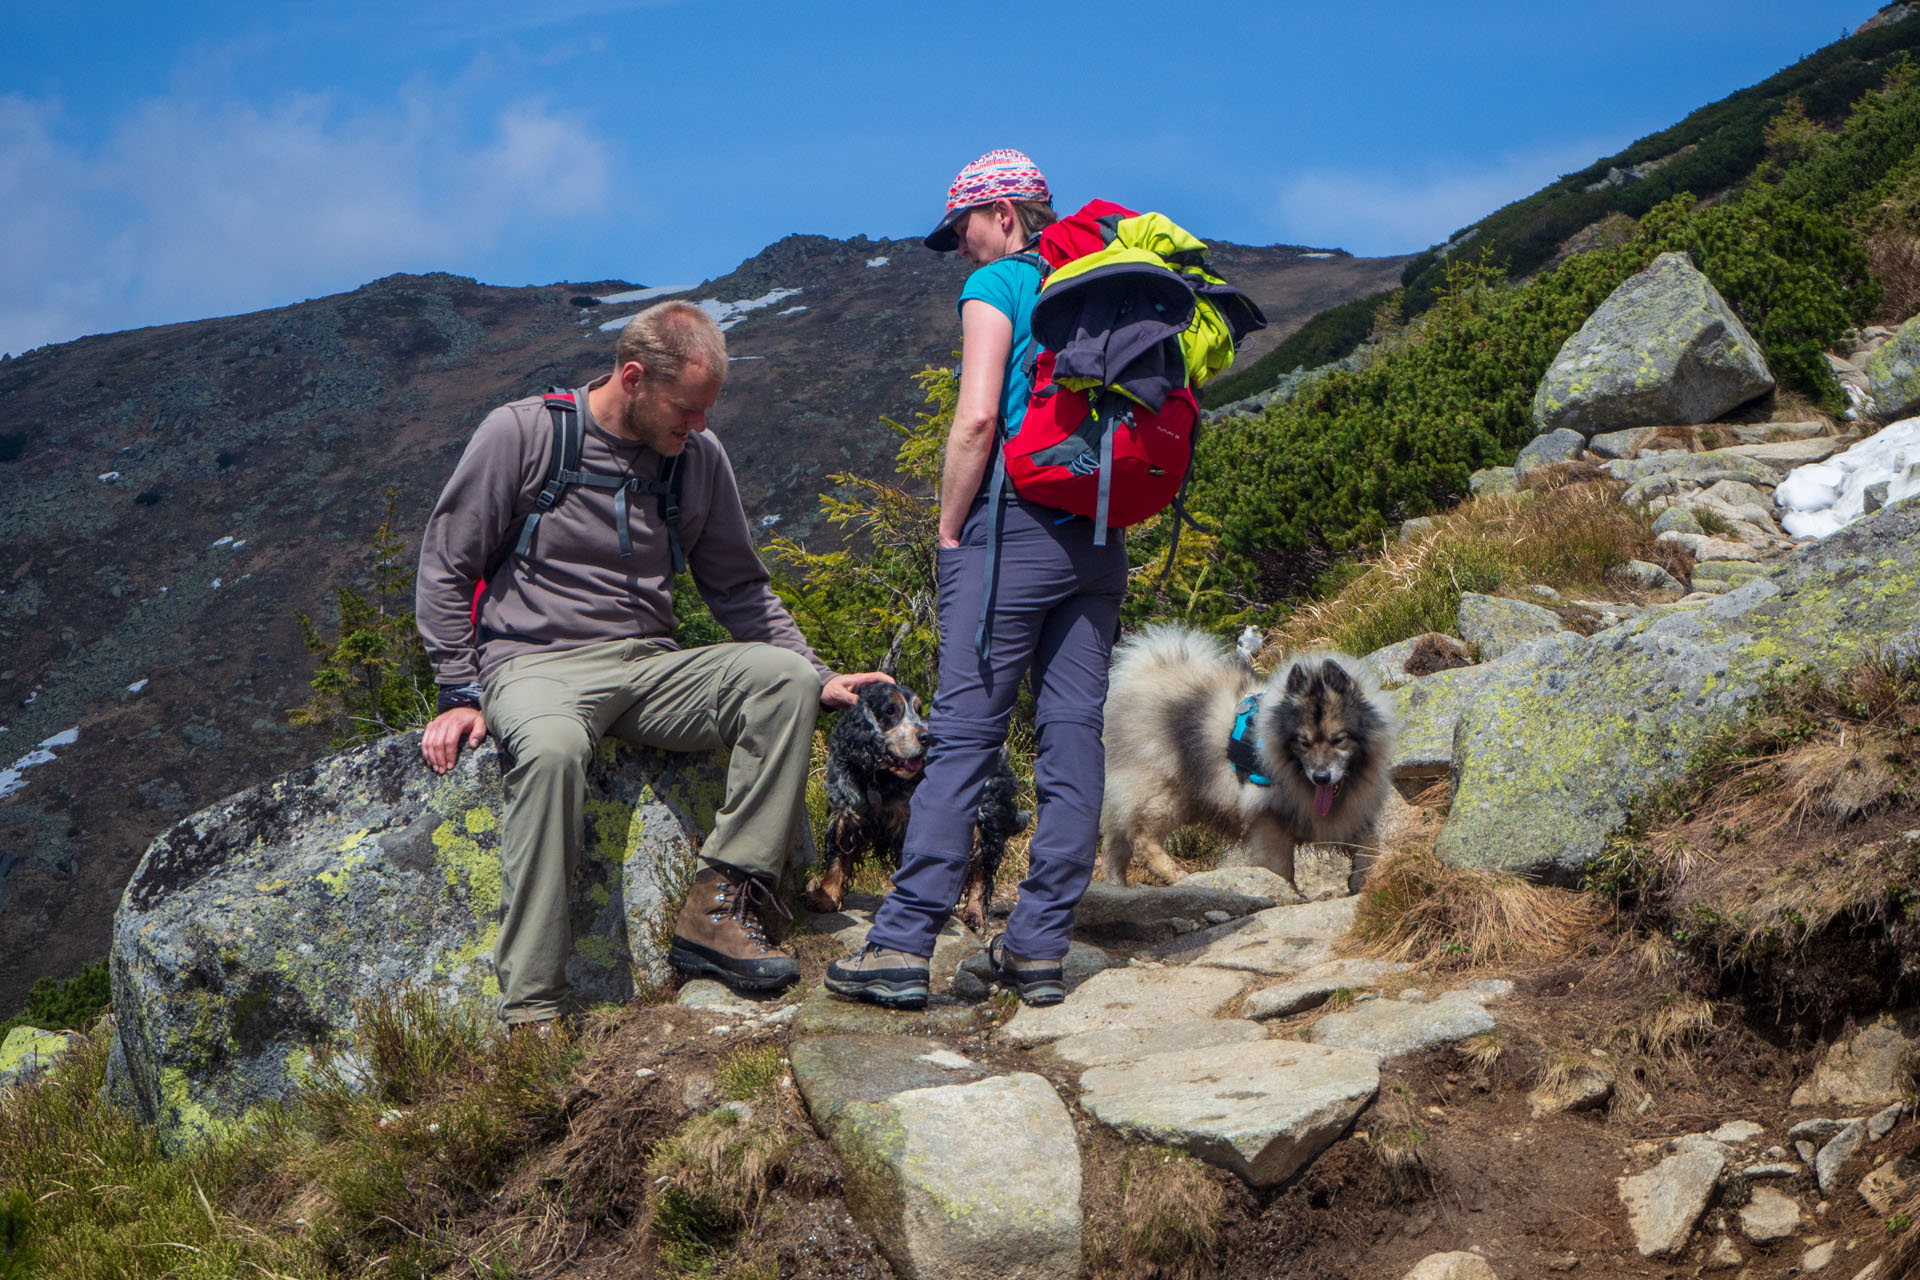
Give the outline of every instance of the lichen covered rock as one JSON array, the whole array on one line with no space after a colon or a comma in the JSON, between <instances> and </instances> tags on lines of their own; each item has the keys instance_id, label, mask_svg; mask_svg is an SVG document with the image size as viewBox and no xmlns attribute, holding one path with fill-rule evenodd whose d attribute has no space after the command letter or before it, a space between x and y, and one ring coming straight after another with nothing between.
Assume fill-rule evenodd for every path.
<instances>
[{"instance_id":1,"label":"lichen covered rock","mask_svg":"<svg viewBox=\"0 0 1920 1280\"><path fill-rule=\"evenodd\" d=\"M1532 418L1541 434L1568 428L1588 437L1638 426L1703 423L1773 388L1774 381L1757 344L1714 287L1683 252L1662 253L1649 267L1621 284L1562 347L1536 391Z\"/></svg>"},{"instance_id":2,"label":"lichen covered rock","mask_svg":"<svg viewBox=\"0 0 1920 1280\"><path fill-rule=\"evenodd\" d=\"M12 1028L0 1043L0 1090L30 1081L48 1069L80 1039L76 1034L62 1031L46 1031L28 1025Z\"/></svg>"},{"instance_id":3,"label":"lichen covered rock","mask_svg":"<svg viewBox=\"0 0 1920 1280\"><path fill-rule=\"evenodd\" d=\"M174 1138L289 1093L309 1067L312 1043L340 1040L351 1025L354 1001L400 984L419 984L452 999L497 999L492 957L503 884L499 859L500 769L493 748L466 752L453 772L437 777L422 763L417 732L370 743L238 794L176 823L152 843L125 890L115 922L111 969L124 1081L144 1118ZM575 949L567 972L578 996L589 1001L626 999L641 985L666 981L660 917L666 928L724 788L725 757L641 751L607 739L588 770L585 854L573 887Z\"/></svg>"},{"instance_id":4,"label":"lichen covered rock","mask_svg":"<svg viewBox=\"0 0 1920 1280\"><path fill-rule=\"evenodd\" d=\"M1808 670L1831 678L1879 649L1912 655L1920 645L1920 502L1904 502L1820 542L1804 546L1774 570L1697 607L1658 609L1588 638L1566 632L1546 638L1494 664L1472 669L1480 682L1461 708L1450 746L1454 800L1436 849L1452 862L1572 881L1626 819L1630 804L1680 775L1709 735L1740 720L1765 682ZM1398 692L1423 690L1443 675Z\"/></svg>"}]
</instances>

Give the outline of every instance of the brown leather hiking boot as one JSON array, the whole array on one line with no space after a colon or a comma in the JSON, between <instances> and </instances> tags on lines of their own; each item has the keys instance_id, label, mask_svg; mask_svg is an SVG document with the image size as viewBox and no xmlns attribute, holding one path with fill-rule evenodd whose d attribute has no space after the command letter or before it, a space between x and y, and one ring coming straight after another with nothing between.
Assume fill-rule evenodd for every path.
<instances>
[{"instance_id":1,"label":"brown leather hiking boot","mask_svg":"<svg viewBox=\"0 0 1920 1280\"><path fill-rule=\"evenodd\" d=\"M676 922L669 963L688 976L712 976L736 991L751 992L776 990L796 980L800 974L796 960L770 942L758 913L770 907L784 917L790 914L765 882L732 867L711 863L696 874Z\"/></svg>"}]
</instances>

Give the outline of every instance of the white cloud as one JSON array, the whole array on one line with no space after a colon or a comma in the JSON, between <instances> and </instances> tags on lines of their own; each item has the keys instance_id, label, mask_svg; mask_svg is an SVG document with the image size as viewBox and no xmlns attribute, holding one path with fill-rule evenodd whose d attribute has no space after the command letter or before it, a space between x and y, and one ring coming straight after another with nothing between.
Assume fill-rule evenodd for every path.
<instances>
[{"instance_id":1,"label":"white cloud","mask_svg":"<svg viewBox=\"0 0 1920 1280\"><path fill-rule=\"evenodd\" d=\"M1619 148L1613 143L1587 141L1541 151L1505 155L1492 165L1473 167L1436 161L1416 170L1327 170L1303 172L1282 184L1275 207L1280 234L1293 242L1334 245L1367 255L1413 252L1444 241L1456 230Z\"/></svg>"},{"instance_id":2,"label":"white cloud","mask_svg":"<svg viewBox=\"0 0 1920 1280\"><path fill-rule=\"evenodd\" d=\"M66 141L58 104L15 96L0 97L0 282L0 350L18 351L75 336L277 305L353 285L396 270L448 269L558 221L600 212L609 198L608 147L581 122L530 100L478 112L472 89L436 90L415 87L380 106L348 106L328 96L291 96L270 107L170 99L152 100L117 120L94 146Z\"/></svg>"}]
</instances>

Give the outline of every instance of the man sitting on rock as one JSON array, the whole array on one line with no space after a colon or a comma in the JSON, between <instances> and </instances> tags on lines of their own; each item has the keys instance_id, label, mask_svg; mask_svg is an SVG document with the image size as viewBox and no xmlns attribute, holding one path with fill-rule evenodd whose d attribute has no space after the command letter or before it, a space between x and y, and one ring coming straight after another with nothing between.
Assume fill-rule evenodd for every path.
<instances>
[{"instance_id":1,"label":"man sitting on rock","mask_svg":"<svg viewBox=\"0 0 1920 1280\"><path fill-rule=\"evenodd\" d=\"M742 990L776 990L798 977L793 957L770 942L756 913L772 904L796 821L805 821L803 798L817 713L853 704L857 686L887 677L877 672L835 676L812 651L775 594L755 552L727 453L705 427L728 367L724 336L709 316L692 303L668 301L628 322L617 343L615 371L566 396L533 397L495 409L480 424L427 522L421 549L415 609L439 690L438 714L423 733L422 754L436 773L452 769L461 749L494 734L503 753L504 793L501 839L503 913L495 956L504 1022L552 1020L569 991L565 969L572 945L568 889L582 851L586 765L604 734L671 751L730 750L726 796L675 929L672 962ZM673 580L682 556L706 602L737 642L681 651L674 643ZM579 441L571 467L553 465L569 438Z\"/></svg>"}]
</instances>

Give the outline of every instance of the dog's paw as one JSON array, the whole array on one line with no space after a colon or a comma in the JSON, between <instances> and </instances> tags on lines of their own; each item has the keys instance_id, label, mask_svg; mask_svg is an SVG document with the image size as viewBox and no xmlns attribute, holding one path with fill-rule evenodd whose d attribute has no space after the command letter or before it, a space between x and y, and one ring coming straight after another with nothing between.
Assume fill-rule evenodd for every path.
<instances>
[{"instance_id":1,"label":"dog's paw","mask_svg":"<svg viewBox=\"0 0 1920 1280\"><path fill-rule=\"evenodd\" d=\"M838 913L844 905L844 895L836 895L828 892L822 887L816 887L808 890L804 896L804 900L809 911L818 914Z\"/></svg>"}]
</instances>

